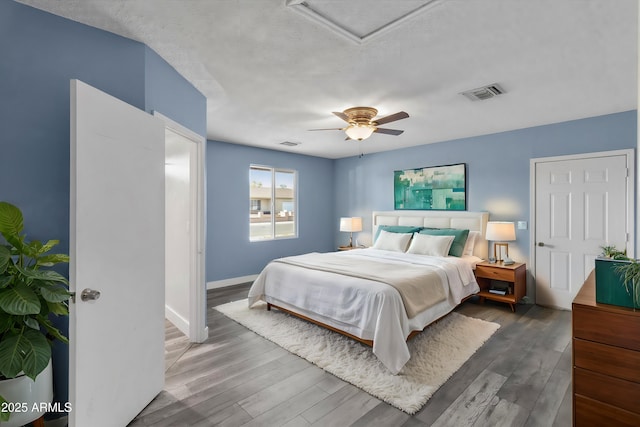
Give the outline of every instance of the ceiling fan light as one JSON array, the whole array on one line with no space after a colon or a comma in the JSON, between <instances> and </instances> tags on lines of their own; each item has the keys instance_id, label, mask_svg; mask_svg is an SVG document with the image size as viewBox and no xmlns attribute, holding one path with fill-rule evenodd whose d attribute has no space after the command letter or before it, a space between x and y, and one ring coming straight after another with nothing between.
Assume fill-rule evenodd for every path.
<instances>
[{"instance_id":1,"label":"ceiling fan light","mask_svg":"<svg viewBox=\"0 0 640 427\"><path fill-rule=\"evenodd\" d=\"M370 137L375 130L375 127L370 125L359 125L350 125L345 131L348 137L352 139L361 141Z\"/></svg>"}]
</instances>

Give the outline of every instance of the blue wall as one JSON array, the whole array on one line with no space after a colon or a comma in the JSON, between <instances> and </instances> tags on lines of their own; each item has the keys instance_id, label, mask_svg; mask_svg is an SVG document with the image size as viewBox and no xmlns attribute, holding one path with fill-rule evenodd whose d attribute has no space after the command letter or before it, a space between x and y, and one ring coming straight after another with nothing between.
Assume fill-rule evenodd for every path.
<instances>
[{"instance_id":1,"label":"blue wall","mask_svg":"<svg viewBox=\"0 0 640 427\"><path fill-rule=\"evenodd\" d=\"M206 136L206 97L198 91L160 56L149 48L145 46L145 98L144 109L149 113L157 111L177 122L200 135Z\"/></svg>"},{"instance_id":2,"label":"blue wall","mask_svg":"<svg viewBox=\"0 0 640 427\"><path fill-rule=\"evenodd\" d=\"M140 43L58 17L12 1L2 0L0 4L0 127L0 200L11 202L23 209L27 233L31 239L60 239L59 251L69 252L69 202L70 79L79 79L134 106L147 111L156 110L204 136L206 127L206 99L154 52ZM68 347L58 343L53 351L55 401L66 402L68 394ZM67 334L67 318L57 319L57 324Z\"/></svg>"},{"instance_id":3,"label":"blue wall","mask_svg":"<svg viewBox=\"0 0 640 427\"><path fill-rule=\"evenodd\" d=\"M393 174L395 170L459 163L467 163L467 211L489 211L493 220L529 221L530 197L530 159L535 158L632 148L636 148L636 134L637 116L635 110L620 113L482 136L461 139L356 157L336 160L334 189L336 210L334 218L342 216L363 216L363 232L358 234L362 241L370 243L371 213L375 210L393 210ZM529 230L517 230L517 241L510 244L510 251L516 260L527 261L529 257ZM344 237L335 232L336 241Z\"/></svg>"},{"instance_id":4,"label":"blue wall","mask_svg":"<svg viewBox=\"0 0 640 427\"><path fill-rule=\"evenodd\" d=\"M327 159L212 141L207 142L207 241L206 266L207 282L250 275L259 273L266 264L274 258L314 251L324 252L334 250L333 230L338 227L334 217L334 161ZM256 242L249 242L249 169L251 164L256 164L298 170L298 202L299 238Z\"/></svg>"}]
</instances>

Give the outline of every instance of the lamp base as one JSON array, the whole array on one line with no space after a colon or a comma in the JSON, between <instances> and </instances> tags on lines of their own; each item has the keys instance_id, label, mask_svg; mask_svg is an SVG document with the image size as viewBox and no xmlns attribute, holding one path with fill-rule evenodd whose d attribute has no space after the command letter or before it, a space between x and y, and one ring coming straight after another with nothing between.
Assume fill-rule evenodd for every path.
<instances>
[{"instance_id":1,"label":"lamp base","mask_svg":"<svg viewBox=\"0 0 640 427\"><path fill-rule=\"evenodd\" d=\"M508 259L508 243L494 243L494 258L498 261L503 261L505 258Z\"/></svg>"}]
</instances>

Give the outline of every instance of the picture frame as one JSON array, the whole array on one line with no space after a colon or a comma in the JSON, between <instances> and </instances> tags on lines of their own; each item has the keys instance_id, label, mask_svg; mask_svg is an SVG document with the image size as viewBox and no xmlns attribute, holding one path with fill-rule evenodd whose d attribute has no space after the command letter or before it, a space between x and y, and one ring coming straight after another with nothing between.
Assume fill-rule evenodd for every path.
<instances>
[{"instance_id":1,"label":"picture frame","mask_svg":"<svg viewBox=\"0 0 640 427\"><path fill-rule=\"evenodd\" d=\"M443 210L466 211L466 163L455 164L394 171L394 210Z\"/></svg>"}]
</instances>

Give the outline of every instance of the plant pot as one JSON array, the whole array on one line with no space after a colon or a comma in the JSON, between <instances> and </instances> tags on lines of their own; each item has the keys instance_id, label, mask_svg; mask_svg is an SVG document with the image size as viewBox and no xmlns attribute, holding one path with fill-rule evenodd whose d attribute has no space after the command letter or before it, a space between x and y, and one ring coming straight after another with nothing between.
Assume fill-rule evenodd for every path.
<instances>
[{"instance_id":1,"label":"plant pot","mask_svg":"<svg viewBox=\"0 0 640 427\"><path fill-rule=\"evenodd\" d=\"M638 308L634 304L632 292L629 292L623 282L623 274L615 270L618 267L629 263L632 261L615 260L611 259L599 258L595 260L596 292L596 302L631 308Z\"/></svg>"},{"instance_id":2,"label":"plant pot","mask_svg":"<svg viewBox=\"0 0 640 427\"><path fill-rule=\"evenodd\" d=\"M46 408L40 409L41 404L47 404L51 403L53 396L52 366L50 360L48 366L37 376L35 381L24 375L14 378L0 381L0 395L4 397L7 402L11 402L18 405L17 411L12 412L8 422L4 422L0 421L0 427L8 427L21 426L31 422L41 417L46 412Z\"/></svg>"}]
</instances>

